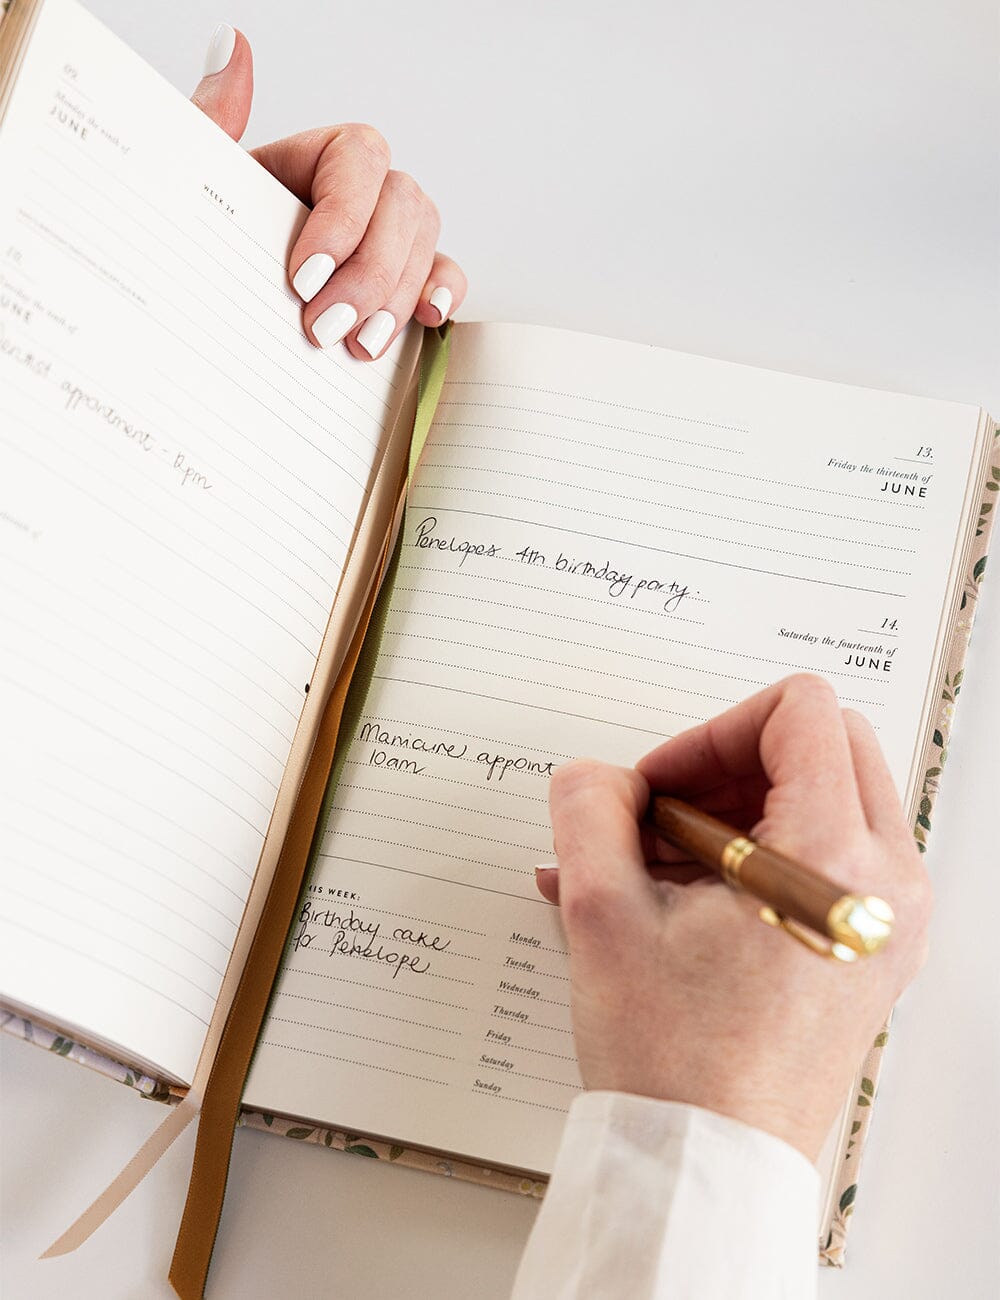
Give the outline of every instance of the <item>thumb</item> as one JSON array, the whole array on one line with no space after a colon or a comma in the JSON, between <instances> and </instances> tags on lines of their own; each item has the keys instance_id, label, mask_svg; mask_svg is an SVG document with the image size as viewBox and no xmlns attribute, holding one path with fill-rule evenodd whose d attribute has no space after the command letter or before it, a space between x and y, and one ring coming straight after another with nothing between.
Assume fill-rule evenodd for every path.
<instances>
[{"instance_id":1,"label":"thumb","mask_svg":"<svg viewBox=\"0 0 1000 1300\"><path fill-rule=\"evenodd\" d=\"M203 76L192 97L193 103L235 140L239 140L244 131L249 117L253 91L253 61L249 44L245 37L227 24L220 24L213 33L206 56Z\"/></svg>"},{"instance_id":2,"label":"thumb","mask_svg":"<svg viewBox=\"0 0 1000 1300\"><path fill-rule=\"evenodd\" d=\"M544 898L550 903L558 905L560 900L559 891L559 869L557 864L542 864L535 867L535 876L536 886Z\"/></svg>"}]
</instances>

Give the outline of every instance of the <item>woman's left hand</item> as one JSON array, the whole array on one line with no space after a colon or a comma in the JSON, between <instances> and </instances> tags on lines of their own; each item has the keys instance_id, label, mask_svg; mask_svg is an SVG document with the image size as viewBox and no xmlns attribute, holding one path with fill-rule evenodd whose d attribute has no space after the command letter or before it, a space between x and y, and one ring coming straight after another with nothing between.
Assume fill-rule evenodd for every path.
<instances>
[{"instance_id":1,"label":"woman's left hand","mask_svg":"<svg viewBox=\"0 0 1000 1300\"><path fill-rule=\"evenodd\" d=\"M435 250L441 222L436 207L409 175L390 169L390 147L374 127L354 123L311 130L253 149L250 154L312 210L291 252L288 269L290 284L304 303L303 321L309 339L324 348L343 341L360 361L380 356L412 316L428 327L443 323L460 304L466 293L466 279L458 265ZM193 96L193 102L236 141L241 137L248 119L254 89L251 49L244 35L222 24L212 37L203 78Z\"/></svg>"}]
</instances>

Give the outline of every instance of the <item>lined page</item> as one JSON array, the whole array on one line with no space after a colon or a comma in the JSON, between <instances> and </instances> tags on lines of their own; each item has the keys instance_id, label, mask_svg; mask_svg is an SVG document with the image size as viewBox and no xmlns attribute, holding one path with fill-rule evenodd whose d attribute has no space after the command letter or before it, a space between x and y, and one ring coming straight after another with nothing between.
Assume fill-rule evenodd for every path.
<instances>
[{"instance_id":1,"label":"lined page","mask_svg":"<svg viewBox=\"0 0 1000 1300\"><path fill-rule=\"evenodd\" d=\"M485 325L457 327L449 375L408 505L400 569L370 695L352 745L313 880L298 919L246 1095L249 1104L520 1168L550 1170L565 1109L578 1087L568 1005L568 973L558 915L534 890L533 866L553 857L545 791L552 768L573 754L630 764L657 744L798 669L823 673L877 728L901 793L907 787L951 563L977 445L977 410L785 376L552 330Z\"/></svg>"},{"instance_id":2,"label":"lined page","mask_svg":"<svg viewBox=\"0 0 1000 1300\"><path fill-rule=\"evenodd\" d=\"M0 990L5 998L123 1049L180 1079L190 1079L235 936L376 452L401 388L399 348L374 366L308 346L301 331L300 304L286 285L286 257L306 210L208 120L74 3L46 0L0 139L0 459L0 586L5 612L0 701L4 721L0 935Z\"/></svg>"}]
</instances>

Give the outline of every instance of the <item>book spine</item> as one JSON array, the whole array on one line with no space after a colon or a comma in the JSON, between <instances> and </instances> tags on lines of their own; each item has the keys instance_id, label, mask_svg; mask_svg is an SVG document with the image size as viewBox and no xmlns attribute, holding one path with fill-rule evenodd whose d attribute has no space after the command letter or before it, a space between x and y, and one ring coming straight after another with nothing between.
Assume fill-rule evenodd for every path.
<instances>
[{"instance_id":1,"label":"book spine","mask_svg":"<svg viewBox=\"0 0 1000 1300\"><path fill-rule=\"evenodd\" d=\"M2 126L10 98L37 19L44 0L0 0L0 126Z\"/></svg>"}]
</instances>

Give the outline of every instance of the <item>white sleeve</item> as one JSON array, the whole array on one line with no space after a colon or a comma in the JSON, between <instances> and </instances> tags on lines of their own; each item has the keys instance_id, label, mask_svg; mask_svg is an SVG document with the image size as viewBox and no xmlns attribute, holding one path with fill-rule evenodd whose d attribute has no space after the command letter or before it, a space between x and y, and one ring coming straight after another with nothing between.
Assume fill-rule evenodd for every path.
<instances>
[{"instance_id":1,"label":"white sleeve","mask_svg":"<svg viewBox=\"0 0 1000 1300\"><path fill-rule=\"evenodd\" d=\"M512 1300L769 1300L814 1300L817 1292L819 1174L803 1154L777 1138L722 1115L689 1105L611 1092L587 1092L578 1097L571 1107L552 1178L517 1274Z\"/></svg>"}]
</instances>

